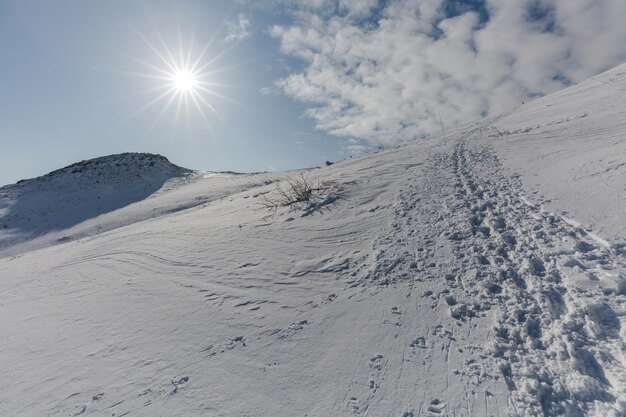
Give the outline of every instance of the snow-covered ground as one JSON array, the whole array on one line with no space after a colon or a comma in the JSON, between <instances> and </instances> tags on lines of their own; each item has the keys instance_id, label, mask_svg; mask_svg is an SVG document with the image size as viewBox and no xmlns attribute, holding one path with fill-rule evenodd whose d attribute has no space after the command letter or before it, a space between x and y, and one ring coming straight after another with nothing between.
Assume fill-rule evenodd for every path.
<instances>
[{"instance_id":1,"label":"snow-covered ground","mask_svg":"<svg viewBox=\"0 0 626 417\"><path fill-rule=\"evenodd\" d=\"M124 197L109 207L91 203L94 198L107 199L90 174L66 173L59 190L46 194L36 188L37 180L1 188L0 261L0 416L352 416L626 416L626 101L626 65L600 76L505 114L446 132L446 138L432 138L308 172L308 178L325 186L316 207L270 212L260 203L276 195L276 184L298 173L242 175L188 172L161 160L159 174L139 174L132 187L117 183L112 189ZM127 178L112 166L127 156L108 156L109 176ZM85 180L74 187L67 176L81 174Z\"/></svg>"}]
</instances>

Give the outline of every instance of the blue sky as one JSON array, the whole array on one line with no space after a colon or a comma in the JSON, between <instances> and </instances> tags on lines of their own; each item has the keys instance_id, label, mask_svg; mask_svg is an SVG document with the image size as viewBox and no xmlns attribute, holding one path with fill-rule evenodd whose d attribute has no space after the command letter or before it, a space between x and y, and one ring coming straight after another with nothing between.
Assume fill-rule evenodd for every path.
<instances>
[{"instance_id":1,"label":"blue sky","mask_svg":"<svg viewBox=\"0 0 626 417\"><path fill-rule=\"evenodd\" d=\"M0 53L4 57L0 72L0 141L3 155L0 171L0 185L38 175L76 161L112 153L135 151L159 153L184 166L199 169L253 171L296 168L323 163L327 159L338 159L345 150L341 141L315 129L313 120L301 116L306 106L283 95L261 93L262 89L298 65L297 61L278 52L278 41L266 33L267 24L284 20L277 9L253 9L254 16L243 6L223 1L199 1L179 2L39 1L21 0L13 2L0 2ZM188 124L184 110L177 118L174 105L155 123L166 99L128 119L159 94L142 92L159 87L164 81L124 73L137 72L149 75L157 73L137 59L158 67L165 66L140 36L145 38L162 52L158 33L173 51L178 49L178 23L183 45L187 49L193 33L197 52L213 38L206 60L217 54L223 54L211 68L220 71L211 77L213 82L230 85L214 89L227 98L207 97L219 117L208 115L209 125L192 108ZM231 23L237 22L240 12L250 16L249 35L239 41L226 41Z\"/></svg>"},{"instance_id":2,"label":"blue sky","mask_svg":"<svg viewBox=\"0 0 626 417\"><path fill-rule=\"evenodd\" d=\"M110 1L102 0L0 0L0 142L1 148L0 185L39 175L79 160L126 151L154 152L167 156L172 162L194 169L250 171L281 170L317 165L381 146L422 137L439 130L439 113L449 126L510 109L531 98L548 94L626 61L626 2L619 0L193 0ZM179 61L179 51L188 52L192 62L208 44L199 64L207 63L208 92L197 91L210 106L176 108L176 99L166 108L169 95L145 109L171 82L154 77L167 70L167 50Z\"/></svg>"}]
</instances>

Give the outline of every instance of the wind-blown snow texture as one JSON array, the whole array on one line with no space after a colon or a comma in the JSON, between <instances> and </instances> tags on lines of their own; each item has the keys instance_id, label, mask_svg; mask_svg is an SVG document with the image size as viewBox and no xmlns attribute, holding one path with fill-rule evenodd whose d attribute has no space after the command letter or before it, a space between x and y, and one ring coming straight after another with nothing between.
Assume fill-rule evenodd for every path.
<instances>
[{"instance_id":1,"label":"wind-blown snow texture","mask_svg":"<svg viewBox=\"0 0 626 417\"><path fill-rule=\"evenodd\" d=\"M297 173L243 175L187 172L161 160L159 171L118 190L126 197L104 210L100 204L80 203L91 210L76 222L63 216L81 197L105 196L92 182L64 185L51 197L38 190L36 184L53 184L55 175L0 189L2 201L0 243L0 415L15 416L401 416L626 416L626 268L625 264L626 200L626 65L579 85L520 107L516 111L447 132L445 138L433 138L309 172L309 177L329 186L316 207L268 212L259 202L272 196L276 183ZM129 177L111 167L106 175Z\"/></svg>"}]
</instances>

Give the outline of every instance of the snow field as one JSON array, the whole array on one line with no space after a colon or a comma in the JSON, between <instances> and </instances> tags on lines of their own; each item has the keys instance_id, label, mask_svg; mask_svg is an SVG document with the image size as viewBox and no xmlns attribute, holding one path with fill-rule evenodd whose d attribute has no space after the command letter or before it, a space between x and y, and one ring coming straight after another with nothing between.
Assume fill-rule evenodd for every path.
<instances>
[{"instance_id":1,"label":"snow field","mask_svg":"<svg viewBox=\"0 0 626 417\"><path fill-rule=\"evenodd\" d=\"M310 177L330 185L319 206L268 211L259 203L274 192L276 183L297 173L247 175L198 173L168 176L148 199L140 191L111 212L95 212L84 221L59 227L67 198L46 206L46 195L29 188L3 187L3 220L11 226L0 234L0 369L0 415L15 416L370 416L626 416L626 299L624 167L624 107L625 66L557 94L529 103L510 113L448 131L446 141L435 137L308 172ZM85 185L74 189L64 176L62 192L86 193L91 176L84 176ZM46 207L53 228L41 224L34 206ZM14 206L21 197L33 204Z\"/></svg>"}]
</instances>

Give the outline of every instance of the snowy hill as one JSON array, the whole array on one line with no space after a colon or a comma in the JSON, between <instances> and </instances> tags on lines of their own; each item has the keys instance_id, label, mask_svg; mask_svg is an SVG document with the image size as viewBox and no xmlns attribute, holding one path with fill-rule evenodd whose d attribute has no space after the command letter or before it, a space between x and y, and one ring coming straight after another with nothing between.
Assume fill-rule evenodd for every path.
<instances>
[{"instance_id":1,"label":"snowy hill","mask_svg":"<svg viewBox=\"0 0 626 417\"><path fill-rule=\"evenodd\" d=\"M189 171L171 164L166 158L157 155L129 153L98 158L77 163L34 179L23 180L14 185L0 187L0 229L4 229L0 237L0 250L14 245L19 242L27 241L53 231L64 230L90 219L144 199L158 190L169 180L189 174Z\"/></svg>"},{"instance_id":2,"label":"snowy hill","mask_svg":"<svg viewBox=\"0 0 626 417\"><path fill-rule=\"evenodd\" d=\"M587 81L504 114L445 132L446 136L406 144L396 148L308 172L308 178L323 188L315 206L268 211L262 202L276 198L277 186L298 173L245 175L174 172L147 196L104 209L101 215L44 235L84 237L67 241L34 239L38 250L5 239L0 270L0 416L397 416L626 416L626 189L626 102L626 65ZM4 202L14 190L19 185L2 188ZM17 203L3 203L6 217ZM41 225L41 217L32 211L31 223ZM103 223L107 230L85 232Z\"/></svg>"},{"instance_id":3,"label":"snowy hill","mask_svg":"<svg viewBox=\"0 0 626 417\"><path fill-rule=\"evenodd\" d=\"M258 185L261 176L257 175L250 183L251 175L195 172L172 164L164 156L141 153L124 153L79 162L37 178L20 181L16 184L0 187L0 258L13 255L48 246L93 236L112 229L205 203L215 198L220 198L236 189ZM203 187L189 190L184 186L203 180Z\"/></svg>"}]
</instances>

